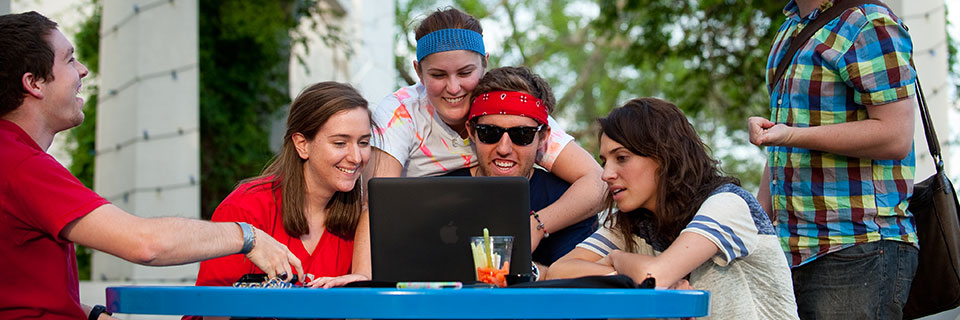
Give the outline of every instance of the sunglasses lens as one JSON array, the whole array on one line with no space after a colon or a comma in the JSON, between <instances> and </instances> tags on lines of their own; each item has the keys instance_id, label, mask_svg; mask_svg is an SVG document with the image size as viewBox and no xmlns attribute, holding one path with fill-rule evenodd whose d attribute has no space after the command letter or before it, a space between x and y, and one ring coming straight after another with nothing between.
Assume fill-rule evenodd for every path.
<instances>
[{"instance_id":1,"label":"sunglasses lens","mask_svg":"<svg viewBox=\"0 0 960 320\"><path fill-rule=\"evenodd\" d=\"M497 126L478 124L475 128L479 141L486 144L494 144L498 142L504 133L505 129Z\"/></svg>"},{"instance_id":2,"label":"sunglasses lens","mask_svg":"<svg viewBox=\"0 0 960 320\"><path fill-rule=\"evenodd\" d=\"M508 129L509 135L514 144L521 146L525 146L531 144L535 136L538 129L537 127L514 127Z\"/></svg>"},{"instance_id":3,"label":"sunglasses lens","mask_svg":"<svg viewBox=\"0 0 960 320\"><path fill-rule=\"evenodd\" d=\"M475 128L477 135L479 141L486 144L495 144L499 142L504 132L507 132L512 142L519 146L525 146L532 143L537 133L541 127L521 127L503 128L498 126L482 124L478 124L473 128Z\"/></svg>"}]
</instances>

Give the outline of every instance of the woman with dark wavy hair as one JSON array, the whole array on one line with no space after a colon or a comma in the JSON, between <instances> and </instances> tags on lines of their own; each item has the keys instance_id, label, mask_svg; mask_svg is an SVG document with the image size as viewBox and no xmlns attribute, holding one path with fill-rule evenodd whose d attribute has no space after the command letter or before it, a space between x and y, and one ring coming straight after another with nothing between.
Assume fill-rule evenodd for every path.
<instances>
[{"instance_id":1,"label":"woman with dark wavy hair","mask_svg":"<svg viewBox=\"0 0 960 320\"><path fill-rule=\"evenodd\" d=\"M672 287L688 279L690 285L698 289L711 291L710 316L718 318L759 319L796 319L797 314L790 273L771 222L753 195L740 187L737 179L722 174L718 161L710 157L708 150L682 112L674 104L655 98L638 98L600 119L600 156L604 169L602 177L609 187L607 220L602 228L553 265L548 274L549 278L565 278L590 275L625 274L639 283L652 277L659 286Z\"/></svg>"}]
</instances>

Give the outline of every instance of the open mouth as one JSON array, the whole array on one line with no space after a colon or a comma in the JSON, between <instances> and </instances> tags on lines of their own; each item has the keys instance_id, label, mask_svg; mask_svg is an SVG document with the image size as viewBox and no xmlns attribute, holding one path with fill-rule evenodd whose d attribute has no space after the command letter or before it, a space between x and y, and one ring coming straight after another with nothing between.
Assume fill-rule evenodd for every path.
<instances>
[{"instance_id":1,"label":"open mouth","mask_svg":"<svg viewBox=\"0 0 960 320\"><path fill-rule=\"evenodd\" d=\"M626 190L625 188L614 188L610 190L611 194L615 196L616 195Z\"/></svg>"},{"instance_id":2,"label":"open mouth","mask_svg":"<svg viewBox=\"0 0 960 320\"><path fill-rule=\"evenodd\" d=\"M467 95L463 95L458 97L453 98L449 98L443 97L442 99L447 102L451 104L455 104L461 102L466 96Z\"/></svg>"},{"instance_id":3,"label":"open mouth","mask_svg":"<svg viewBox=\"0 0 960 320\"><path fill-rule=\"evenodd\" d=\"M493 163L495 166L501 169L510 169L516 166L516 162L507 160L494 160Z\"/></svg>"},{"instance_id":4,"label":"open mouth","mask_svg":"<svg viewBox=\"0 0 960 320\"><path fill-rule=\"evenodd\" d=\"M336 168L341 171L348 174L352 174L356 172L357 168L350 169L346 169L338 166Z\"/></svg>"}]
</instances>

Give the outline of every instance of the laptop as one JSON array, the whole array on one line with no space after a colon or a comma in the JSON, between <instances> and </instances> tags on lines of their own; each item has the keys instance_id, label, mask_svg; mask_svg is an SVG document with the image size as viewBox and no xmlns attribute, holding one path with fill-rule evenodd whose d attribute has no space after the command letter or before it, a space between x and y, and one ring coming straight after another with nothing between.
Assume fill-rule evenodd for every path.
<instances>
[{"instance_id":1,"label":"laptop","mask_svg":"<svg viewBox=\"0 0 960 320\"><path fill-rule=\"evenodd\" d=\"M476 282L470 237L483 235L482 228L488 228L491 236L514 236L510 267L510 274L531 273L529 198L528 180L522 177L421 177L416 178L374 178L369 181L369 205L372 275L374 281L400 282L415 281L457 281L467 283Z\"/></svg>"}]
</instances>

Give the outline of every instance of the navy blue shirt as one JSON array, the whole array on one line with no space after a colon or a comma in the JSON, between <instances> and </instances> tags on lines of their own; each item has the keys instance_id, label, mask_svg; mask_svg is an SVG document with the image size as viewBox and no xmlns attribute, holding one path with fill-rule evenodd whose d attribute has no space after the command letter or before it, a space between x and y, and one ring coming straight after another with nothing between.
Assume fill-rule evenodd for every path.
<instances>
[{"instance_id":1,"label":"navy blue shirt","mask_svg":"<svg viewBox=\"0 0 960 320\"><path fill-rule=\"evenodd\" d=\"M545 226L550 233L549 237L542 239L537 248L532 254L533 261L549 266L558 259L572 250L581 242L595 232L598 226L597 216L593 215L589 218L558 231L550 229L549 225ZM538 211L555 202L570 187L569 183L544 170L535 168L529 182L530 206L531 210ZM469 167L447 173L447 176L471 176Z\"/></svg>"}]
</instances>

